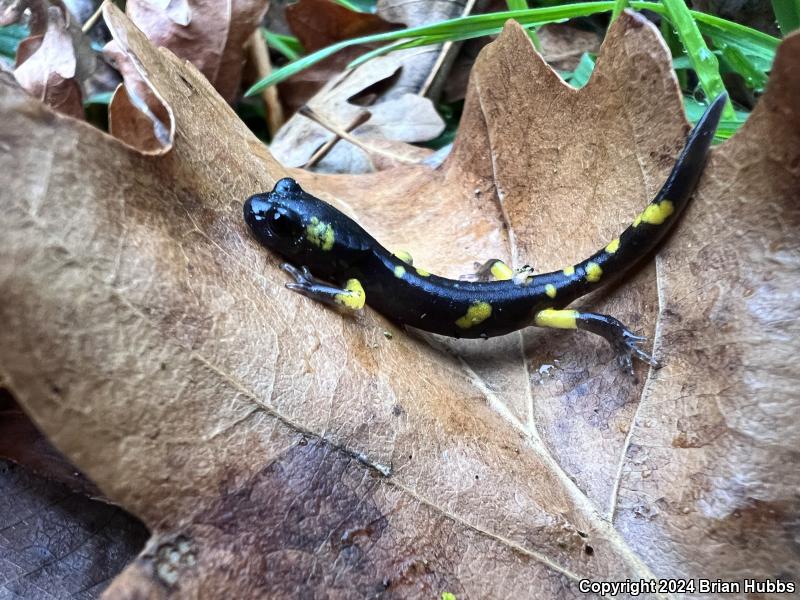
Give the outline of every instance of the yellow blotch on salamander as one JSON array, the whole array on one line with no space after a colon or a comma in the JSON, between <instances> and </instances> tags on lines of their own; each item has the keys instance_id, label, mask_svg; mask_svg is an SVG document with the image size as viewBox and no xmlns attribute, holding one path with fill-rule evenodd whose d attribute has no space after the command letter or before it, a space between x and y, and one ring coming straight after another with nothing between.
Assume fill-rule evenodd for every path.
<instances>
[{"instance_id":1,"label":"yellow blotch on salamander","mask_svg":"<svg viewBox=\"0 0 800 600\"><path fill-rule=\"evenodd\" d=\"M593 283L598 281L601 279L603 272L601 267L596 263L591 261L585 266L586 276L586 280Z\"/></svg>"},{"instance_id":2,"label":"yellow blotch on salamander","mask_svg":"<svg viewBox=\"0 0 800 600\"><path fill-rule=\"evenodd\" d=\"M605 248L606 252L610 253L611 254L615 253L619 248L620 244L620 242L619 238L616 238L610 242Z\"/></svg>"},{"instance_id":3,"label":"yellow blotch on salamander","mask_svg":"<svg viewBox=\"0 0 800 600\"><path fill-rule=\"evenodd\" d=\"M546 295L552 299L553 299L557 296L557 291L554 285L552 284L547 284L545 287L545 291Z\"/></svg>"},{"instance_id":4,"label":"yellow blotch on salamander","mask_svg":"<svg viewBox=\"0 0 800 600\"><path fill-rule=\"evenodd\" d=\"M395 277L399 278L403 278L403 277L406 273L406 271L404 267L400 265L394 267L394 273Z\"/></svg>"},{"instance_id":5,"label":"yellow blotch on salamander","mask_svg":"<svg viewBox=\"0 0 800 600\"><path fill-rule=\"evenodd\" d=\"M507 265L503 262L498 260L493 263L490 268L490 271L494 279L500 281L508 280L512 279L514 275L514 271Z\"/></svg>"},{"instance_id":6,"label":"yellow blotch on salamander","mask_svg":"<svg viewBox=\"0 0 800 600\"><path fill-rule=\"evenodd\" d=\"M317 217L312 217L310 222L306 228L306 238L309 242L325 251L330 251L333 247L335 238L335 234L332 225L328 223L320 221Z\"/></svg>"},{"instance_id":7,"label":"yellow blotch on salamander","mask_svg":"<svg viewBox=\"0 0 800 600\"><path fill-rule=\"evenodd\" d=\"M416 271L419 276L424 277L429 277L431 273L423 269L417 268L416 267Z\"/></svg>"},{"instance_id":8,"label":"yellow blotch on salamander","mask_svg":"<svg viewBox=\"0 0 800 600\"><path fill-rule=\"evenodd\" d=\"M579 311L570 310L544 309L536 313L535 318L535 325L541 327L564 329L576 329L576 319Z\"/></svg>"},{"instance_id":9,"label":"yellow blotch on salamander","mask_svg":"<svg viewBox=\"0 0 800 600\"><path fill-rule=\"evenodd\" d=\"M404 250L401 250L394 253L394 256L409 265L413 265L413 258L409 252Z\"/></svg>"},{"instance_id":10,"label":"yellow blotch on salamander","mask_svg":"<svg viewBox=\"0 0 800 600\"><path fill-rule=\"evenodd\" d=\"M362 285L358 279L349 279L346 283L344 291L335 295L335 302L351 310L359 310L363 308L365 304L365 292Z\"/></svg>"},{"instance_id":11,"label":"yellow blotch on salamander","mask_svg":"<svg viewBox=\"0 0 800 600\"><path fill-rule=\"evenodd\" d=\"M486 302L479 301L472 304L467 310L466 314L455 321L455 323L459 328L466 329L470 328L481 323L490 317L492 312L492 308L490 304Z\"/></svg>"},{"instance_id":12,"label":"yellow blotch on salamander","mask_svg":"<svg viewBox=\"0 0 800 600\"><path fill-rule=\"evenodd\" d=\"M567 276L571 276L575 273L575 269L574 266L569 266L563 269L563 274Z\"/></svg>"},{"instance_id":13,"label":"yellow blotch on salamander","mask_svg":"<svg viewBox=\"0 0 800 600\"><path fill-rule=\"evenodd\" d=\"M634 220L633 227L637 227L642 222L654 225L661 225L674 211L674 204L669 200L663 200L658 203L652 203L646 207L644 211Z\"/></svg>"}]
</instances>

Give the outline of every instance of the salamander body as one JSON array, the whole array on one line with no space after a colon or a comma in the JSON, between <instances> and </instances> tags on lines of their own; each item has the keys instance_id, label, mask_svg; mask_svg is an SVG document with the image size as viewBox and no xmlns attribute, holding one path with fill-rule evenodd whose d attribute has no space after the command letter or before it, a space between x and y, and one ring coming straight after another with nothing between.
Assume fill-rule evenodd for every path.
<instances>
[{"instance_id":1,"label":"salamander body","mask_svg":"<svg viewBox=\"0 0 800 600\"><path fill-rule=\"evenodd\" d=\"M629 366L631 355L655 365L655 361L637 346L641 340L611 316L565 309L576 299L623 276L663 239L686 206L700 176L726 99L722 94L710 106L690 134L686 144L659 193L618 237L607 242L600 250L579 263L548 273L513 272L498 260L487 261L480 278L493 274L494 281L473 281L448 279L415 267L407 253L392 254L359 225L331 205L304 191L293 179L280 179L270 193L252 195L244 204L244 217L257 240L290 262L283 267L296 279L286 286L316 300L358 311L365 303L396 322L446 336L469 338L498 336L530 326L589 330L608 339Z\"/></svg>"}]
</instances>

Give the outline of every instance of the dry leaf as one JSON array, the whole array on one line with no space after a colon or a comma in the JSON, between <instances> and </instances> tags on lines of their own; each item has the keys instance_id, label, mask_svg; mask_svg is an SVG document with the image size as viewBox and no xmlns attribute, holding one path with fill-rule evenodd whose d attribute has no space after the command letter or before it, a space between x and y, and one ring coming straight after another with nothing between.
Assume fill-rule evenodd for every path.
<instances>
[{"instance_id":1,"label":"dry leaf","mask_svg":"<svg viewBox=\"0 0 800 600\"><path fill-rule=\"evenodd\" d=\"M169 106L165 105L152 88L145 70L138 62L121 49L116 40L111 40L103 49L104 56L119 72L123 79L123 84L118 85L113 95L108 109L109 133L140 152L154 155L164 153L170 150L174 134L174 123Z\"/></svg>"},{"instance_id":2,"label":"dry leaf","mask_svg":"<svg viewBox=\"0 0 800 600\"><path fill-rule=\"evenodd\" d=\"M465 5L465 0L429 0L425 2L410 2L406 0L378 0L375 13L390 23L400 23L410 28L436 23L461 16ZM430 74L440 52L440 46L429 46L415 49L414 60L405 62L403 70L394 85L387 99L407 93L418 93Z\"/></svg>"},{"instance_id":3,"label":"dry leaf","mask_svg":"<svg viewBox=\"0 0 800 600\"><path fill-rule=\"evenodd\" d=\"M4 26L19 22L27 12L27 24L32 37L43 36L47 30L54 26L50 13L50 9L57 8L60 12L56 25L66 30L72 42L72 49L71 54L76 62L75 66L76 76L81 82L85 81L94 73L97 66L97 59L89 38L82 32L80 21L76 19L62 0L11 0L3 3L0 9L0 26ZM23 61L18 59L18 64Z\"/></svg>"},{"instance_id":4,"label":"dry leaf","mask_svg":"<svg viewBox=\"0 0 800 600\"><path fill-rule=\"evenodd\" d=\"M69 489L87 496L99 496L100 494L95 485L74 467L41 433L27 417L5 388L0 387L0 457L22 465L28 470L65 484Z\"/></svg>"},{"instance_id":5,"label":"dry leaf","mask_svg":"<svg viewBox=\"0 0 800 600\"><path fill-rule=\"evenodd\" d=\"M5 186L4 236L0 240L0 375L43 431L113 499L142 518L154 534L143 552L106 593L113 598L184 596L371 596L387 591L401 597L577 597L579 580L696 576L731 578L792 576L800 566L795 540L798 507L796 371L798 330L797 253L800 123L799 36L789 37L780 48L769 89L743 130L714 152L690 210L657 257L620 287L591 300L654 338L664 368L629 379L616 368L610 350L589 336L532 330L506 339L506 355L457 344L451 354L405 333L372 311L352 320L285 290L277 259L256 245L241 220L241 200L286 174L196 71L168 53L155 51L116 8L106 7L106 19L176 115L175 146L163 157L143 156L84 124L54 115L2 81L0 133L11 151L0 156L3 171L26 174ZM408 248L421 266L451 276L467 270L473 261L496 255L548 269L579 259L621 230L666 176L688 130L666 50L649 22L626 13L608 34L591 81L580 92L567 87L536 55L524 30L513 24L477 60L458 139L447 163L437 170L414 166L362 176L294 174L305 187L351 213L390 248ZM41 163L49 164L46 186L41 182Z\"/></svg>"},{"instance_id":6,"label":"dry leaf","mask_svg":"<svg viewBox=\"0 0 800 600\"><path fill-rule=\"evenodd\" d=\"M224 7L210 0L135 0L126 4L126 10L138 27L144 31L155 45L168 48L200 69L225 99L231 102L238 93L244 60L244 47L247 40L262 19L268 4L267 0L240 0ZM109 107L109 132L129 146L147 154L158 155L169 151L174 133L174 123L168 107L151 87L146 69L121 50L116 40L111 40L104 49L105 56L119 71L124 80L124 86L117 87Z\"/></svg>"},{"instance_id":7,"label":"dry leaf","mask_svg":"<svg viewBox=\"0 0 800 600\"><path fill-rule=\"evenodd\" d=\"M75 40L69 25L69 15L63 7L40 5L42 14L33 22L43 24L36 26L36 32L44 25L44 33L35 33L21 42L17 54L17 64L14 74L21 86L32 95L62 113L80 119L84 118L80 81L82 77L78 71L79 63Z\"/></svg>"},{"instance_id":8,"label":"dry leaf","mask_svg":"<svg viewBox=\"0 0 800 600\"><path fill-rule=\"evenodd\" d=\"M168 48L177 55L191 61L212 83L217 90L230 103L239 92L239 86L244 60L244 45L263 17L268 5L268 0L239 0L223 3L213 0L129 0L126 4L126 12L134 22L156 46Z\"/></svg>"},{"instance_id":9,"label":"dry leaf","mask_svg":"<svg viewBox=\"0 0 800 600\"><path fill-rule=\"evenodd\" d=\"M417 142L433 139L443 131L445 126L430 100L414 94L406 94L366 107L355 104L351 100L376 85L391 79L402 70L409 61L413 62L413 52L403 52L377 58L328 82L308 103L309 107L339 128L357 137L363 135L368 139L382 139L398 142ZM304 115L295 114L279 131L271 145L272 154L287 167L298 167L306 164L315 152L324 144L335 137L332 132ZM318 165L318 171L361 173L372 171L375 165L369 154L347 142L339 141ZM368 110L370 118L365 124L350 130L350 124L358 121L360 116Z\"/></svg>"},{"instance_id":10,"label":"dry leaf","mask_svg":"<svg viewBox=\"0 0 800 600\"><path fill-rule=\"evenodd\" d=\"M27 24L32 35L43 35L47 29L49 24L48 9L52 6L64 9L63 3L58 0L10 0L4 0L0 6L0 26L5 26L19 22L27 15Z\"/></svg>"},{"instance_id":11,"label":"dry leaf","mask_svg":"<svg viewBox=\"0 0 800 600\"><path fill-rule=\"evenodd\" d=\"M320 172L365 173L402 164L405 157L421 155L417 149L408 147L405 142L423 142L436 138L444 129L444 123L428 99L418 96L439 54L439 45L396 52L363 65L352 72L342 72L337 76L331 76L331 72L343 69L349 61L365 51L361 48L351 48L330 58L316 71L301 73L294 81L303 83L301 89L305 94L315 81L326 84L306 103L329 120L370 146L373 151L367 152L345 141L338 141L323 159L314 163L314 169ZM296 113L280 130L271 147L273 153L285 166L302 167L325 143L336 139L333 133L302 115ZM412 27L460 16L464 2L436 1L421 4L395 0L378 2L377 13L385 22L400 23ZM359 112L343 91L356 95L361 91L380 82L382 87L370 103L370 112L402 114L402 119L389 126L379 123L381 116L361 127L350 129ZM295 9L304 17L316 5L334 5L326 0L315 0L304 9L286 8L288 18ZM296 32L304 40L314 39L306 18ZM342 32L326 30L325 34L333 41ZM364 16L358 25L377 27ZM290 88L286 92L290 96L298 94ZM288 19L294 30L295 21Z\"/></svg>"},{"instance_id":12,"label":"dry leaf","mask_svg":"<svg viewBox=\"0 0 800 600\"><path fill-rule=\"evenodd\" d=\"M543 57L553 69L574 70L577 66L583 53L597 53L603 37L596 31L588 31L563 23L552 23L539 28L537 32L542 48Z\"/></svg>"},{"instance_id":13,"label":"dry leaf","mask_svg":"<svg viewBox=\"0 0 800 600\"><path fill-rule=\"evenodd\" d=\"M369 34L390 31L394 26L377 15L355 12L330 0L301 0L286 7L285 15L289 26L307 52L312 52L340 41Z\"/></svg>"},{"instance_id":14,"label":"dry leaf","mask_svg":"<svg viewBox=\"0 0 800 600\"><path fill-rule=\"evenodd\" d=\"M3 598L66 598L88 600L98 597L116 575L147 540L147 531L140 523L119 509L72 492L63 485L47 481L10 464L0 460L0 523L3 529L0 538L0 554L3 558L0 594Z\"/></svg>"},{"instance_id":15,"label":"dry leaf","mask_svg":"<svg viewBox=\"0 0 800 600\"><path fill-rule=\"evenodd\" d=\"M287 6L283 14L288 25L308 53L345 39L392 30L393 26L379 16L352 11L330 0L302 0ZM359 45L338 53L290 78L280 85L281 100L288 114L293 114L329 81L343 71L349 62L375 46Z\"/></svg>"},{"instance_id":16,"label":"dry leaf","mask_svg":"<svg viewBox=\"0 0 800 600\"><path fill-rule=\"evenodd\" d=\"M543 26L537 30L543 57L553 69L574 70L584 52L597 53L603 38L598 32L590 32L565 23L552 23ZM444 84L441 98L446 102L455 102L464 98L471 69L480 50L493 39L491 35L464 41ZM488 8L499 11L507 9L506 4L502 2Z\"/></svg>"}]
</instances>

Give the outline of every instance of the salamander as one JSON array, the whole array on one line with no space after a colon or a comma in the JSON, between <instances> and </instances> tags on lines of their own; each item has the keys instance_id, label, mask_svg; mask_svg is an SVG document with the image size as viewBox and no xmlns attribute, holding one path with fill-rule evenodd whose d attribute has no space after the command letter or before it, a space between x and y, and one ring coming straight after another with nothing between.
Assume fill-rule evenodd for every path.
<instances>
[{"instance_id":1,"label":"salamander","mask_svg":"<svg viewBox=\"0 0 800 600\"><path fill-rule=\"evenodd\" d=\"M312 299L353 311L362 309L365 303L395 322L442 335L463 338L485 338L502 335L530 326L563 329L579 329L598 334L610 343L627 369L632 370L632 356L657 367L658 363L639 346L646 338L636 335L612 316L567 308L575 300L624 276L663 239L687 204L701 174L727 96L722 95L712 102L691 133L669 176L655 197L623 232L585 260L552 272L536 274L526 267L515 272L499 260L489 260L473 280L443 278L416 266L408 253L388 251L360 225L329 204L303 190L291 177L279 180L271 192L253 195L244 204L244 218L258 242L290 261L281 267L294 279L285 286Z\"/></svg>"}]
</instances>

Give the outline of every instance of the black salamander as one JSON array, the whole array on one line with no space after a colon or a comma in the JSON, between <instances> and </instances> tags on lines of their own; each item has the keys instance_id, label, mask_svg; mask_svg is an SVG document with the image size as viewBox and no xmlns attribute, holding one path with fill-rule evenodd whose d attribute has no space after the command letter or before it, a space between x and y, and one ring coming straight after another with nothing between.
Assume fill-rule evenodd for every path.
<instances>
[{"instance_id":1,"label":"black salamander","mask_svg":"<svg viewBox=\"0 0 800 600\"><path fill-rule=\"evenodd\" d=\"M723 94L710 105L689 136L685 146L661 190L623 233L585 260L558 271L535 275L525 268L515 272L498 260L487 261L478 279L493 275L494 281L447 279L414 266L408 253L392 254L354 221L329 204L307 193L289 177L277 182L272 192L252 196L244 203L244 218L259 242L292 262L282 266L294 279L287 287L315 300L358 311L366 304L398 323L447 336L470 338L500 336L528 326L586 330L600 335L610 342L630 370L632 356L656 366L656 362L638 346L645 338L635 335L615 318L601 314L564 308L576 299L619 278L661 241L686 205L700 177L726 98Z\"/></svg>"}]
</instances>

